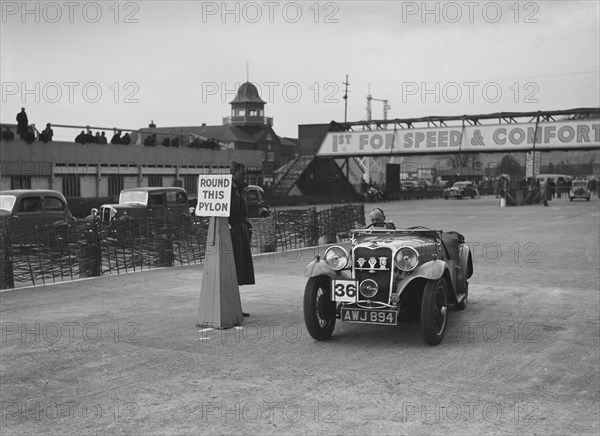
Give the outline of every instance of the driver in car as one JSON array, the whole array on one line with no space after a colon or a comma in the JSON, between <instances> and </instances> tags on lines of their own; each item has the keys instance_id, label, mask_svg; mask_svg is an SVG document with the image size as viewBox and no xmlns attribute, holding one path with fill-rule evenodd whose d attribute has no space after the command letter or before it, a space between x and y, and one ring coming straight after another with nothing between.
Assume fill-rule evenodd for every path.
<instances>
[{"instance_id":1,"label":"driver in car","mask_svg":"<svg viewBox=\"0 0 600 436\"><path fill-rule=\"evenodd\" d=\"M382 209L378 208L374 208L369 214L371 222L371 224L369 227L383 228L390 229L395 229L395 225L391 222L386 222L386 217Z\"/></svg>"}]
</instances>

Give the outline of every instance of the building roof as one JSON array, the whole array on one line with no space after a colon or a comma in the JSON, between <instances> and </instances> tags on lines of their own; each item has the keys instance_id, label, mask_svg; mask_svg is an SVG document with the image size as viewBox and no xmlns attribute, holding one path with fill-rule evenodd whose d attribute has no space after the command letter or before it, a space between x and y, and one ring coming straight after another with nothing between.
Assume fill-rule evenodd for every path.
<instances>
[{"instance_id":1,"label":"building roof","mask_svg":"<svg viewBox=\"0 0 600 436\"><path fill-rule=\"evenodd\" d=\"M256 86L249 82L245 82L245 83L241 85L237 92L235 99L230 102L230 104L249 103L260 103L265 104L266 102L261 99L258 92Z\"/></svg>"}]
</instances>

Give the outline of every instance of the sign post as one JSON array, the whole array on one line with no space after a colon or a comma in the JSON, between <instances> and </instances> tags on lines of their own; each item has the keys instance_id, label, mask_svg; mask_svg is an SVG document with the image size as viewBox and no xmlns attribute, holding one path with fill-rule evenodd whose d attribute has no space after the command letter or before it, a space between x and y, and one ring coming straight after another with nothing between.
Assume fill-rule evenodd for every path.
<instances>
[{"instance_id":1,"label":"sign post","mask_svg":"<svg viewBox=\"0 0 600 436\"><path fill-rule=\"evenodd\" d=\"M227 329L243 323L243 318L232 243L229 228L228 217L230 213L230 204L232 175L222 175L200 175L198 187L198 203L196 207L196 215L210 217L207 238L204 268L200 294L199 308L197 322L197 327L211 327L219 329Z\"/></svg>"}]
</instances>

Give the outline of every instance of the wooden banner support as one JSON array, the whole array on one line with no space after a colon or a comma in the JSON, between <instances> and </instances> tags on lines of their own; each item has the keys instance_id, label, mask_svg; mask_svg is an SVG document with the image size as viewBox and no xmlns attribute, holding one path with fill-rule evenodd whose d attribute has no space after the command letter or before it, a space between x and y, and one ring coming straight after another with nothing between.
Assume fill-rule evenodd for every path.
<instances>
[{"instance_id":1,"label":"wooden banner support","mask_svg":"<svg viewBox=\"0 0 600 436\"><path fill-rule=\"evenodd\" d=\"M243 323L243 317L230 232L227 217L210 217L203 275L200 294L200 298L197 327L210 327L220 329L227 329Z\"/></svg>"}]
</instances>

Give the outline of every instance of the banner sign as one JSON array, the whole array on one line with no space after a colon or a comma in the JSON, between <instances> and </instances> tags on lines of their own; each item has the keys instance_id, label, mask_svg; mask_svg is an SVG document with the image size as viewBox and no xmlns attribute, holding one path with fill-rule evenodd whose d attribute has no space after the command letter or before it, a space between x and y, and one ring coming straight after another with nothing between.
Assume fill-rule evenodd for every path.
<instances>
[{"instance_id":1,"label":"banner sign","mask_svg":"<svg viewBox=\"0 0 600 436\"><path fill-rule=\"evenodd\" d=\"M536 128L536 123L522 123L447 127L415 129L388 130L349 132L331 132L327 134L316 156L388 155L457 152L519 151L530 150L575 149L589 149L600 148L600 120L576 120L560 122L540 122Z\"/></svg>"},{"instance_id":2,"label":"banner sign","mask_svg":"<svg viewBox=\"0 0 600 436\"><path fill-rule=\"evenodd\" d=\"M219 175L199 175L198 190L198 202L196 207L195 214L199 216L229 217L230 213L230 203L232 178L232 174L223 174Z\"/></svg>"}]
</instances>

